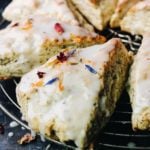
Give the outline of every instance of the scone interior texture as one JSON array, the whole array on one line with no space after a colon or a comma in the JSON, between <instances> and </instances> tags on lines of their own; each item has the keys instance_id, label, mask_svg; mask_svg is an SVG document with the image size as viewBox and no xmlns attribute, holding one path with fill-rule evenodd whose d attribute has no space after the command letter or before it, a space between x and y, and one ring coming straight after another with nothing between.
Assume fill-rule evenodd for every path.
<instances>
[{"instance_id":1,"label":"scone interior texture","mask_svg":"<svg viewBox=\"0 0 150 150\"><path fill-rule=\"evenodd\" d=\"M42 15L38 15L24 21L19 22L14 22L4 29L0 31L0 78L7 77L19 77L33 68L42 64L46 62L50 57L55 55L59 52L64 48L70 49L80 47L84 47L98 43L103 43L105 40L105 38L78 26L60 22L58 20L49 18L48 16Z\"/></svg>"},{"instance_id":2,"label":"scone interior texture","mask_svg":"<svg viewBox=\"0 0 150 150\"><path fill-rule=\"evenodd\" d=\"M87 147L99 131L106 123L113 112L117 101L123 89L131 59L130 55L119 39L113 39L102 45L95 45L90 47L65 51L52 58L43 65L35 69L23 76L16 90L18 103L21 107L21 110L25 119L33 130L51 138L62 142L73 141L79 148Z\"/></svg>"},{"instance_id":3,"label":"scone interior texture","mask_svg":"<svg viewBox=\"0 0 150 150\"><path fill-rule=\"evenodd\" d=\"M77 7L77 8L82 15L85 16L86 19L99 30L103 30L107 25L110 20L111 17L114 12L115 8L117 4L117 0L102 0L98 1L86 0L71 0L74 5L76 5L73 7Z\"/></svg>"},{"instance_id":4,"label":"scone interior texture","mask_svg":"<svg viewBox=\"0 0 150 150\"><path fill-rule=\"evenodd\" d=\"M130 77L128 83L128 90L130 97L131 102L133 111L132 116L132 126L134 130L146 130L146 129L150 130L150 43L149 45L150 39L150 33L149 35L145 35L140 48L137 55L135 56L133 65L132 65L130 73Z\"/></svg>"},{"instance_id":5,"label":"scone interior texture","mask_svg":"<svg viewBox=\"0 0 150 150\"><path fill-rule=\"evenodd\" d=\"M121 28L124 32L125 31L129 32L133 34L138 34L143 35L147 33L150 33L150 0L145 0L140 2L139 2L129 10L127 14L121 22Z\"/></svg>"},{"instance_id":6,"label":"scone interior texture","mask_svg":"<svg viewBox=\"0 0 150 150\"><path fill-rule=\"evenodd\" d=\"M120 23L123 18L131 7L135 5L137 2L142 1L140 0L118 0L117 7L116 5L115 11L111 18L110 22L110 26L114 28L116 27L120 27Z\"/></svg>"}]
</instances>

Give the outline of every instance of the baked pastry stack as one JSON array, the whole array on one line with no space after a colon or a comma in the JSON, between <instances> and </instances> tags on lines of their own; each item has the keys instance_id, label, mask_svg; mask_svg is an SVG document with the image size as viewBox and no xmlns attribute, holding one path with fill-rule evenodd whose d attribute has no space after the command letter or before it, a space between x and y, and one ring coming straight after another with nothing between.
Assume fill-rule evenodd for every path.
<instances>
[{"instance_id":1,"label":"baked pastry stack","mask_svg":"<svg viewBox=\"0 0 150 150\"><path fill-rule=\"evenodd\" d=\"M129 32L133 34L137 34L144 35L146 33L150 33L150 0L146 0L139 2L130 9L127 14L124 18L121 23L121 28L124 32L125 31Z\"/></svg>"},{"instance_id":2,"label":"baked pastry stack","mask_svg":"<svg viewBox=\"0 0 150 150\"><path fill-rule=\"evenodd\" d=\"M130 76L128 83L128 90L130 97L131 102L133 111L132 116L132 125L134 130L146 130L146 129L150 130L150 48L149 44L150 40L150 35L145 35L140 48L137 55L135 57L134 62L131 69Z\"/></svg>"},{"instance_id":3,"label":"baked pastry stack","mask_svg":"<svg viewBox=\"0 0 150 150\"><path fill-rule=\"evenodd\" d=\"M84 47L95 44L102 43L105 41L105 38L78 26L74 25L70 25L67 23L59 22L59 20L52 19L47 16L43 15L38 15L28 19L23 20L25 21L14 22L4 29L0 31L0 78L15 77L19 77L33 68L42 64L46 62L49 58L53 56L59 52L64 48L70 49L80 47Z\"/></svg>"},{"instance_id":4,"label":"baked pastry stack","mask_svg":"<svg viewBox=\"0 0 150 150\"><path fill-rule=\"evenodd\" d=\"M119 39L113 39L102 45L96 45L81 49L74 49L69 51L65 51L50 59L43 65L35 69L23 76L16 90L18 103L20 104L23 115L25 119L33 130L51 138L64 142L71 141L81 148L88 146L98 132L106 123L113 112L117 101L123 89L131 62L131 56Z\"/></svg>"}]
</instances>

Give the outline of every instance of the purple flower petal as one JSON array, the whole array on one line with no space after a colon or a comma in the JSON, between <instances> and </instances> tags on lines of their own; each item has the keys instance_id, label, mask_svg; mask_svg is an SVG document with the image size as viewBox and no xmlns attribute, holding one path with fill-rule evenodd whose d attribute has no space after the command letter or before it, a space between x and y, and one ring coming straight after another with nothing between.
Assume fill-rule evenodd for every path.
<instances>
[{"instance_id":1,"label":"purple flower petal","mask_svg":"<svg viewBox=\"0 0 150 150\"><path fill-rule=\"evenodd\" d=\"M85 66L91 73L96 74L97 74L97 71L95 69L88 65L85 65Z\"/></svg>"},{"instance_id":2,"label":"purple flower petal","mask_svg":"<svg viewBox=\"0 0 150 150\"><path fill-rule=\"evenodd\" d=\"M50 85L57 81L58 80L60 79L57 77L55 78L54 78L48 81L45 85Z\"/></svg>"}]
</instances>

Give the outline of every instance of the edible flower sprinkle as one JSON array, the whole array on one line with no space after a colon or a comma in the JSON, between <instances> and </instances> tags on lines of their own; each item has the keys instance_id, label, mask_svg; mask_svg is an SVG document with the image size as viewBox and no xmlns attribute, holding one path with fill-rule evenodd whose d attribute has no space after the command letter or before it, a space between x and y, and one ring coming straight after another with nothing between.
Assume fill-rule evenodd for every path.
<instances>
[{"instance_id":1,"label":"edible flower sprinkle","mask_svg":"<svg viewBox=\"0 0 150 150\"><path fill-rule=\"evenodd\" d=\"M19 23L16 23L12 25L12 27L16 27L19 26Z\"/></svg>"},{"instance_id":2,"label":"edible flower sprinkle","mask_svg":"<svg viewBox=\"0 0 150 150\"><path fill-rule=\"evenodd\" d=\"M56 23L54 26L56 33L57 31L60 35L61 34L65 31L64 30L60 23Z\"/></svg>"},{"instance_id":3,"label":"edible flower sprinkle","mask_svg":"<svg viewBox=\"0 0 150 150\"><path fill-rule=\"evenodd\" d=\"M58 60L63 63L65 61L68 59L68 56L65 55L64 52L60 52L58 56L57 57Z\"/></svg>"},{"instance_id":4,"label":"edible flower sprinkle","mask_svg":"<svg viewBox=\"0 0 150 150\"><path fill-rule=\"evenodd\" d=\"M57 81L58 80L60 79L57 77L55 78L54 78L48 81L45 85L50 85Z\"/></svg>"},{"instance_id":5,"label":"edible flower sprinkle","mask_svg":"<svg viewBox=\"0 0 150 150\"><path fill-rule=\"evenodd\" d=\"M88 65L85 65L85 66L91 73L96 74L97 74L97 71L95 69Z\"/></svg>"},{"instance_id":6,"label":"edible flower sprinkle","mask_svg":"<svg viewBox=\"0 0 150 150\"><path fill-rule=\"evenodd\" d=\"M37 74L39 78L43 78L46 73L44 72L42 72L38 71Z\"/></svg>"}]
</instances>

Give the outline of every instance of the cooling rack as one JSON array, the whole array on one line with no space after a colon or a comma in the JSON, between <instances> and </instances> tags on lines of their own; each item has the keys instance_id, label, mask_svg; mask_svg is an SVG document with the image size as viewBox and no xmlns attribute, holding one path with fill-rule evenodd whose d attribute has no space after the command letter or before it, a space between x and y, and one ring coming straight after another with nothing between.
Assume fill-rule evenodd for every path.
<instances>
[{"instance_id":1,"label":"cooling rack","mask_svg":"<svg viewBox=\"0 0 150 150\"><path fill-rule=\"evenodd\" d=\"M22 146L18 145L16 141L21 136L25 133L31 131L26 122L23 121L21 117L20 108L16 100L15 92L15 88L18 83L20 79L15 78L13 79L4 81L0 81L0 123L3 123L6 128L6 134L0 137L0 150L55 150L60 149L64 150L65 149L74 149L74 147L55 141L51 139L42 142L39 136L36 141L32 143ZM106 150L119 149L145 150L150 150L150 132L133 132L131 125L131 112L132 112L129 100L128 94L124 91L120 99L116 109L108 124L107 125L96 139L93 147L97 150L102 149ZM113 37L119 37L126 46L127 48L135 53L139 50L138 49L141 44L142 36L132 36L124 32L122 32L118 29L113 30L108 28L101 33L109 39ZM4 28L8 23L0 17L0 29ZM18 122L18 126L13 128L14 129L10 128L9 123L13 121ZM11 138L7 136L12 130L15 135Z\"/></svg>"}]
</instances>

